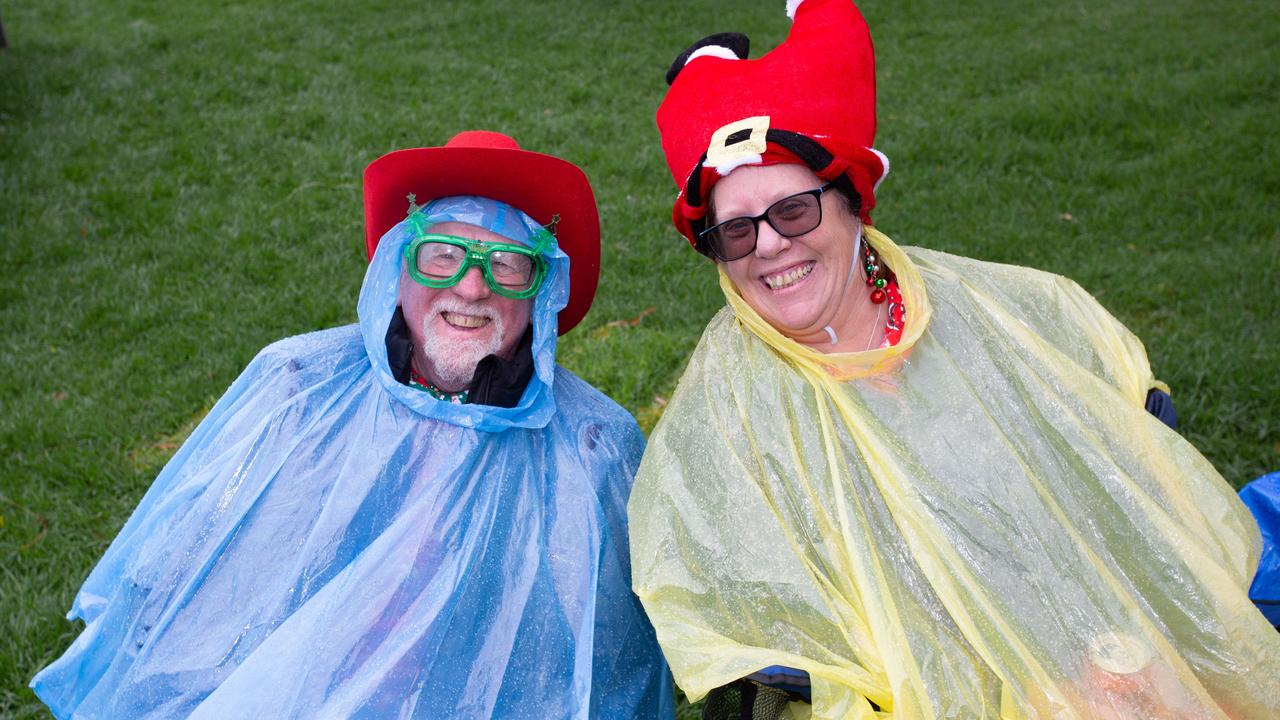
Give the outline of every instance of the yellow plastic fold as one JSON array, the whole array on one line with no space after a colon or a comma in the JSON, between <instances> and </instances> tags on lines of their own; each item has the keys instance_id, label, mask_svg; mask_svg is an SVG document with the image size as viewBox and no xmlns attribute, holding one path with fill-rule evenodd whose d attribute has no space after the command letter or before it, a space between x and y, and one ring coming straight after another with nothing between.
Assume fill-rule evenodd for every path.
<instances>
[{"instance_id":1,"label":"yellow plastic fold","mask_svg":"<svg viewBox=\"0 0 1280 720\"><path fill-rule=\"evenodd\" d=\"M920 249L901 249L870 227L868 239L898 276L907 310L907 331L897 347L869 352L827 355L801 346L776 332L747 306L722 274L729 306L710 322L649 444L630 500L633 579L679 684L693 698L769 665L793 666L811 674L814 718L1280 718L1280 637L1248 601L1246 591L1260 552L1258 529L1229 486L1192 446L1145 411L1143 401L1154 381L1141 342L1070 280L1026 268L991 264Z\"/></svg>"}]
</instances>

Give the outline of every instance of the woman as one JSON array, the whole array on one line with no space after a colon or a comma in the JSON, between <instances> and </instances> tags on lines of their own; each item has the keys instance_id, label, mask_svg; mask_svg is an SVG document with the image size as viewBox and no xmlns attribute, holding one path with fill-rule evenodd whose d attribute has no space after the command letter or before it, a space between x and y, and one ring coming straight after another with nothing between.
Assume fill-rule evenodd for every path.
<instances>
[{"instance_id":1,"label":"woman","mask_svg":"<svg viewBox=\"0 0 1280 720\"><path fill-rule=\"evenodd\" d=\"M1280 641L1245 594L1259 553L1257 528L1232 491L1198 452L1157 418L1165 389L1152 375L1141 343L1072 281L1041 272L897 246L869 224L875 189L889 164L872 146L875 130L873 53L865 22L847 0L789 2L794 23L786 42L760 59L748 61L742 36L716 35L682 55L667 77L673 84L657 114L664 152L679 189L673 222L697 249L716 261L728 306L710 322L647 449L630 502L634 588L648 611L677 681L693 699L746 677L801 693L810 685L813 717L992 718L1273 718L1280 706ZM754 683L733 690L746 715L766 699Z\"/></svg>"}]
</instances>

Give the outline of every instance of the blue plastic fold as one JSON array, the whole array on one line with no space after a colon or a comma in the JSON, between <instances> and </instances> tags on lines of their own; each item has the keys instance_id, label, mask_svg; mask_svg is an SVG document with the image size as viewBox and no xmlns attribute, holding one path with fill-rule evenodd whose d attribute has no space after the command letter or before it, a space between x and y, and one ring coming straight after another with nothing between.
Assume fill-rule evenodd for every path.
<instances>
[{"instance_id":1,"label":"blue plastic fold","mask_svg":"<svg viewBox=\"0 0 1280 720\"><path fill-rule=\"evenodd\" d=\"M1250 588L1249 596L1270 622L1280 627L1280 472L1273 472L1262 476L1246 485L1239 493L1241 499L1255 517L1262 534L1262 550L1258 568Z\"/></svg>"},{"instance_id":2,"label":"blue plastic fold","mask_svg":"<svg viewBox=\"0 0 1280 720\"><path fill-rule=\"evenodd\" d=\"M360 324L285 339L261 351L169 462L83 586L69 614L87 625L65 654L35 677L31 686L59 718L417 718L653 718L673 715L672 689L651 628L631 590L625 506L644 440L632 417L612 401L554 363L557 312L567 298L567 257L552 247L550 276L533 309L535 374L517 408L447 404L395 381L387 365L384 335L395 308L406 222L385 235L368 270L359 303ZM523 242L538 226L515 210L489 201L465 200L426 206L428 221L469 221Z\"/></svg>"}]
</instances>

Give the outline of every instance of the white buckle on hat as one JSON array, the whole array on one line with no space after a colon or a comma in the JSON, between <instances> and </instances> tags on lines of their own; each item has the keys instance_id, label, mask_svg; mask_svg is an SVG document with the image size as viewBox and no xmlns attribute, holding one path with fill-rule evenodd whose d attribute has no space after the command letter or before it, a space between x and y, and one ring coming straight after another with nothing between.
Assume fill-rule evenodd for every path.
<instances>
[{"instance_id":1,"label":"white buckle on hat","mask_svg":"<svg viewBox=\"0 0 1280 720\"><path fill-rule=\"evenodd\" d=\"M724 125L713 133L707 152L705 164L714 168L722 177L741 165L760 163L767 146L766 137L770 122L770 116L755 116Z\"/></svg>"}]
</instances>

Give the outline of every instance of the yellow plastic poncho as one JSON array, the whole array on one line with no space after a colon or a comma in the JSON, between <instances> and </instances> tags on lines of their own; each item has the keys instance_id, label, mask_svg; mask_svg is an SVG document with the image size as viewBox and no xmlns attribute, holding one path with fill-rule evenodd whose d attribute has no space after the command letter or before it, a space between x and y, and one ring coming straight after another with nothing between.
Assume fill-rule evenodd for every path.
<instances>
[{"instance_id":1,"label":"yellow plastic poncho","mask_svg":"<svg viewBox=\"0 0 1280 720\"><path fill-rule=\"evenodd\" d=\"M730 304L708 326L645 453L629 505L634 588L643 602L679 684L692 699L767 666L788 665L811 674L814 718L1280 718L1280 638L1246 598L1260 550L1259 530L1232 490L1195 448L1143 410L1153 379L1142 344L1074 282L1043 272L897 246L869 227L868 238L899 279L907 310L905 335L896 347L861 353L823 355L781 336L746 305L723 274L720 279Z\"/></svg>"}]
</instances>

